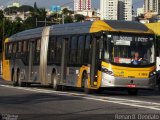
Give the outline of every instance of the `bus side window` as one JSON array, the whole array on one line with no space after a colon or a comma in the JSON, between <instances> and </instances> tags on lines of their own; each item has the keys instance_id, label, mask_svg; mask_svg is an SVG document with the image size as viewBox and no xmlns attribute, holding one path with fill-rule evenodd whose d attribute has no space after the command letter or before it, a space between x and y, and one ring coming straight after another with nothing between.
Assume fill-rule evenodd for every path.
<instances>
[{"instance_id":1,"label":"bus side window","mask_svg":"<svg viewBox=\"0 0 160 120\"><path fill-rule=\"evenodd\" d=\"M34 60L34 64L36 64L36 65L40 63L40 52L41 44L41 40L39 39L38 38L35 42L35 53Z\"/></svg>"},{"instance_id":2,"label":"bus side window","mask_svg":"<svg viewBox=\"0 0 160 120\"><path fill-rule=\"evenodd\" d=\"M18 42L18 51L19 53L22 52L22 42Z\"/></svg>"},{"instance_id":3,"label":"bus side window","mask_svg":"<svg viewBox=\"0 0 160 120\"><path fill-rule=\"evenodd\" d=\"M13 43L13 53L16 53L17 51L17 43L15 43L17 42Z\"/></svg>"},{"instance_id":4,"label":"bus side window","mask_svg":"<svg viewBox=\"0 0 160 120\"><path fill-rule=\"evenodd\" d=\"M78 64L82 64L83 57L84 51L84 50L85 36L79 36L78 41L78 45L77 58L77 62Z\"/></svg>"},{"instance_id":5,"label":"bus side window","mask_svg":"<svg viewBox=\"0 0 160 120\"><path fill-rule=\"evenodd\" d=\"M27 50L27 41L23 41L23 52L25 53Z\"/></svg>"},{"instance_id":6,"label":"bus side window","mask_svg":"<svg viewBox=\"0 0 160 120\"><path fill-rule=\"evenodd\" d=\"M85 47L84 54L85 52L83 61L86 65L87 64L89 63L90 51L90 45L91 39L90 35L87 35L86 38L85 43Z\"/></svg>"},{"instance_id":7,"label":"bus side window","mask_svg":"<svg viewBox=\"0 0 160 120\"><path fill-rule=\"evenodd\" d=\"M23 50L23 55L22 59L25 64L28 65L29 63L28 64L29 60L28 61L29 57L28 46L27 47L28 43L27 45L28 42L27 41L23 41L22 43L23 45L22 52Z\"/></svg>"},{"instance_id":8,"label":"bus side window","mask_svg":"<svg viewBox=\"0 0 160 120\"><path fill-rule=\"evenodd\" d=\"M56 49L56 63L60 64L61 63L61 59L62 47L62 38L60 37L57 38Z\"/></svg>"},{"instance_id":9,"label":"bus side window","mask_svg":"<svg viewBox=\"0 0 160 120\"><path fill-rule=\"evenodd\" d=\"M48 51L48 63L51 64L55 63L55 62L56 58L55 60L56 54L56 38L54 37L50 37Z\"/></svg>"},{"instance_id":10,"label":"bus side window","mask_svg":"<svg viewBox=\"0 0 160 120\"><path fill-rule=\"evenodd\" d=\"M109 42L105 36L104 38L104 60L108 61L109 59Z\"/></svg>"},{"instance_id":11,"label":"bus side window","mask_svg":"<svg viewBox=\"0 0 160 120\"><path fill-rule=\"evenodd\" d=\"M14 44L10 43L9 44L9 51L8 51L10 55L12 52L12 48L13 46L12 45Z\"/></svg>"},{"instance_id":12,"label":"bus side window","mask_svg":"<svg viewBox=\"0 0 160 120\"><path fill-rule=\"evenodd\" d=\"M7 42L5 45L5 59L8 59L9 49L9 44Z\"/></svg>"},{"instance_id":13,"label":"bus side window","mask_svg":"<svg viewBox=\"0 0 160 120\"><path fill-rule=\"evenodd\" d=\"M77 36L73 36L71 39L70 53L69 61L71 65L72 64L78 63L77 62L77 50L78 44L77 43L78 41Z\"/></svg>"}]
</instances>

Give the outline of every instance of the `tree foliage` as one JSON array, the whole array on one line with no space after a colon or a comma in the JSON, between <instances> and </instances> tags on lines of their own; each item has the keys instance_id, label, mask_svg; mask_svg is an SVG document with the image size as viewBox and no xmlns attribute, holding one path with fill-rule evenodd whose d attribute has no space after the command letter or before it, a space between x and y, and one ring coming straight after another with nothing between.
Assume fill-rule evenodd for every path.
<instances>
[{"instance_id":1,"label":"tree foliage","mask_svg":"<svg viewBox=\"0 0 160 120\"><path fill-rule=\"evenodd\" d=\"M0 19L1 21L4 17L3 12L4 11L0 10Z\"/></svg>"},{"instance_id":2,"label":"tree foliage","mask_svg":"<svg viewBox=\"0 0 160 120\"><path fill-rule=\"evenodd\" d=\"M64 17L64 23L72 23L74 21L79 22L84 20L84 16L79 14L75 15L75 19L73 15L74 12L70 10L66 9L68 8L63 9L61 13L54 13L49 16L47 16L47 13L45 9L43 8L38 8L36 2L34 3L34 7L26 5L24 5L18 8L17 7L13 7L5 8L4 10L5 14L16 14L18 12L25 12L29 11L31 15L27 19L23 21L21 18L17 17L15 21L11 21L7 19L6 18L3 22L4 14L3 16L3 11L0 10L0 28L4 28L2 27L6 28L4 29L5 37L8 37L18 32L29 29L33 29L32 28L44 26L45 23L38 23L37 22L38 26L36 26L36 18L39 21L45 21L43 20L48 19L46 20L51 22L50 23L55 24L62 23L62 14ZM0 29L0 40L2 40L3 36L3 29ZM50 25L52 24L48 24Z\"/></svg>"},{"instance_id":3,"label":"tree foliage","mask_svg":"<svg viewBox=\"0 0 160 120\"><path fill-rule=\"evenodd\" d=\"M4 12L8 15L12 14L16 14L18 9L18 8L14 6L15 7L9 7L4 9Z\"/></svg>"},{"instance_id":4,"label":"tree foliage","mask_svg":"<svg viewBox=\"0 0 160 120\"><path fill-rule=\"evenodd\" d=\"M66 16L64 19L64 23L73 23L73 20L71 16Z\"/></svg>"},{"instance_id":5,"label":"tree foliage","mask_svg":"<svg viewBox=\"0 0 160 120\"><path fill-rule=\"evenodd\" d=\"M30 12L34 10L35 9L31 6L25 5L21 6L17 9L17 12L26 12L30 11Z\"/></svg>"},{"instance_id":6,"label":"tree foliage","mask_svg":"<svg viewBox=\"0 0 160 120\"><path fill-rule=\"evenodd\" d=\"M75 17L75 21L77 22L81 22L85 19L84 15L78 14L76 14Z\"/></svg>"}]
</instances>

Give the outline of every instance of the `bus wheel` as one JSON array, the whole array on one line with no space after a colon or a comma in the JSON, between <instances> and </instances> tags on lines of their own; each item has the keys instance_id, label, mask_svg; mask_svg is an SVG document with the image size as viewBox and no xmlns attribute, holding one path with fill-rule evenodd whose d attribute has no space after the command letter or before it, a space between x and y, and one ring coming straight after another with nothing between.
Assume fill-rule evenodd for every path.
<instances>
[{"instance_id":1,"label":"bus wheel","mask_svg":"<svg viewBox=\"0 0 160 120\"><path fill-rule=\"evenodd\" d=\"M12 72L12 76L13 86L18 86L18 81L16 81L16 80L14 72Z\"/></svg>"},{"instance_id":2,"label":"bus wheel","mask_svg":"<svg viewBox=\"0 0 160 120\"><path fill-rule=\"evenodd\" d=\"M17 74L17 80L18 86L22 87L26 87L26 83L25 82L21 82L20 75L20 71L18 71Z\"/></svg>"},{"instance_id":3,"label":"bus wheel","mask_svg":"<svg viewBox=\"0 0 160 120\"><path fill-rule=\"evenodd\" d=\"M83 72L81 80L81 88L84 88L85 84L85 82L87 79L87 73L85 72Z\"/></svg>"},{"instance_id":4,"label":"bus wheel","mask_svg":"<svg viewBox=\"0 0 160 120\"><path fill-rule=\"evenodd\" d=\"M138 89L128 89L128 94L131 95L138 95Z\"/></svg>"},{"instance_id":5,"label":"bus wheel","mask_svg":"<svg viewBox=\"0 0 160 120\"><path fill-rule=\"evenodd\" d=\"M64 85L62 86L60 87L62 87L62 91L67 91L68 89L68 87Z\"/></svg>"},{"instance_id":6,"label":"bus wheel","mask_svg":"<svg viewBox=\"0 0 160 120\"><path fill-rule=\"evenodd\" d=\"M93 93L93 89L88 88L88 78L87 80L88 76L87 78L87 73L84 73L82 77L84 80L84 92L87 94L92 94Z\"/></svg>"},{"instance_id":7,"label":"bus wheel","mask_svg":"<svg viewBox=\"0 0 160 120\"><path fill-rule=\"evenodd\" d=\"M58 82L56 73L52 73L52 85L53 89L57 91L61 90L61 86L59 84L58 86L57 80Z\"/></svg>"},{"instance_id":8,"label":"bus wheel","mask_svg":"<svg viewBox=\"0 0 160 120\"><path fill-rule=\"evenodd\" d=\"M99 94L103 91L102 88L98 88L100 89L96 89L95 92L95 93Z\"/></svg>"}]
</instances>

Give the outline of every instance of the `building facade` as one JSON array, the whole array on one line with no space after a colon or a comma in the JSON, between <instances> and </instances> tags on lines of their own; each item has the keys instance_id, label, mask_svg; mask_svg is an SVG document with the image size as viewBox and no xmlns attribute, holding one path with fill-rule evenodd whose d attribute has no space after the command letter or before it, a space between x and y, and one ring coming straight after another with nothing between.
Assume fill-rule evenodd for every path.
<instances>
[{"instance_id":1,"label":"building facade","mask_svg":"<svg viewBox=\"0 0 160 120\"><path fill-rule=\"evenodd\" d=\"M8 7L15 7L19 8L20 7L20 3L18 1L13 3L12 4L7 6Z\"/></svg>"},{"instance_id":2,"label":"building facade","mask_svg":"<svg viewBox=\"0 0 160 120\"><path fill-rule=\"evenodd\" d=\"M74 11L79 11L86 10L90 10L91 8L91 0L74 0Z\"/></svg>"},{"instance_id":3,"label":"building facade","mask_svg":"<svg viewBox=\"0 0 160 120\"><path fill-rule=\"evenodd\" d=\"M117 14L118 16L118 11L117 13L118 9L118 0L100 0L100 9L101 13L100 11L101 16L100 14L102 20L106 19L107 20L117 20L118 18Z\"/></svg>"},{"instance_id":4,"label":"building facade","mask_svg":"<svg viewBox=\"0 0 160 120\"><path fill-rule=\"evenodd\" d=\"M140 8L137 8L137 15L135 16L142 16L140 15L144 14L144 7Z\"/></svg>"},{"instance_id":5,"label":"building facade","mask_svg":"<svg viewBox=\"0 0 160 120\"><path fill-rule=\"evenodd\" d=\"M121 20L132 21L132 0L119 0L118 3L118 20Z\"/></svg>"},{"instance_id":6,"label":"building facade","mask_svg":"<svg viewBox=\"0 0 160 120\"><path fill-rule=\"evenodd\" d=\"M102 21L103 19L110 20L122 20L131 21L132 19L132 0L100 0L101 17Z\"/></svg>"},{"instance_id":7,"label":"building facade","mask_svg":"<svg viewBox=\"0 0 160 120\"><path fill-rule=\"evenodd\" d=\"M151 12L155 14L160 14L160 0L144 0L144 12L146 13Z\"/></svg>"}]
</instances>

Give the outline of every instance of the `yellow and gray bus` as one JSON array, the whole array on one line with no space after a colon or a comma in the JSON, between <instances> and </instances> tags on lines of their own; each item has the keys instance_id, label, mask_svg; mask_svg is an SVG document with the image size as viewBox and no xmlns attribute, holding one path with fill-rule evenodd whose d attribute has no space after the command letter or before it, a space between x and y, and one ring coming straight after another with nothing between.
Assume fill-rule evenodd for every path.
<instances>
[{"instance_id":1,"label":"yellow and gray bus","mask_svg":"<svg viewBox=\"0 0 160 120\"><path fill-rule=\"evenodd\" d=\"M157 81L156 85L158 86L159 92L160 90L160 23L146 23L145 25L155 33L156 37L156 67L157 77Z\"/></svg>"},{"instance_id":2,"label":"yellow and gray bus","mask_svg":"<svg viewBox=\"0 0 160 120\"><path fill-rule=\"evenodd\" d=\"M154 33L143 24L137 22L121 21L109 20L103 21L100 20L92 22L74 23L49 26L23 31L16 34L5 40L3 55L3 79L13 81L14 85L25 86L34 83L45 85L52 85L55 90L61 90L68 86L83 88L87 94L102 88L122 88L127 89L129 94L137 94L138 89L150 89L154 88L155 82L155 77L154 73L156 68L155 63L155 42ZM132 62L132 56L138 52L141 58L142 58L140 63L135 65Z\"/></svg>"}]
</instances>

